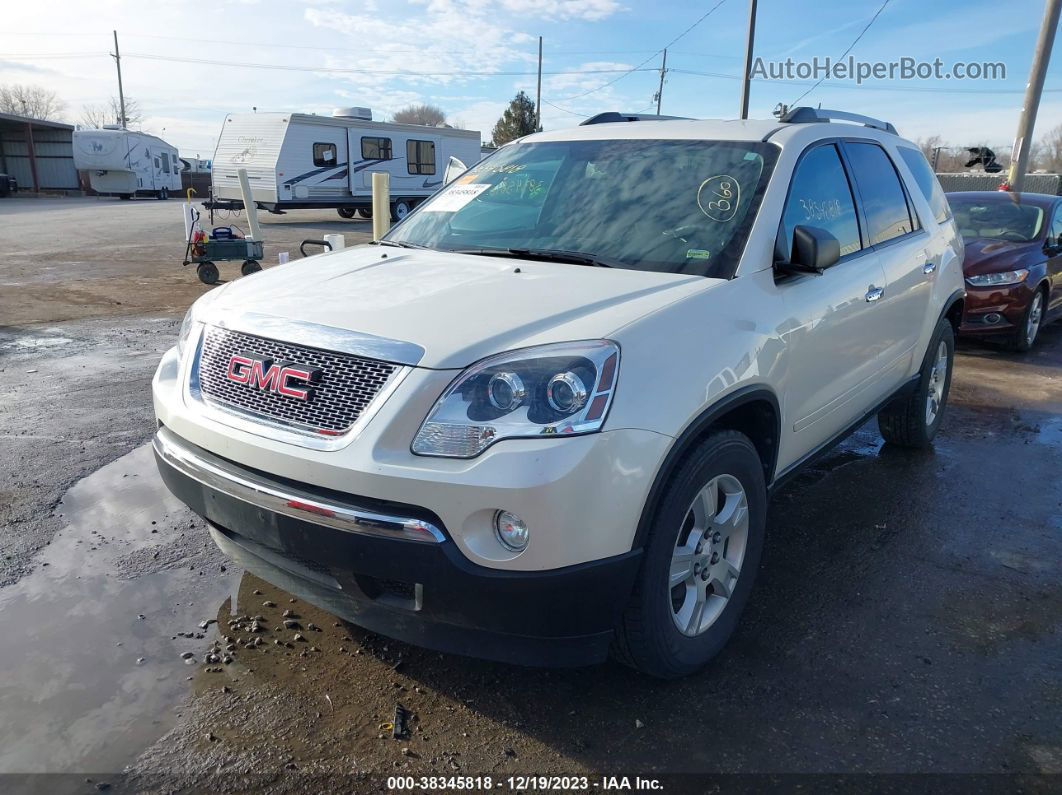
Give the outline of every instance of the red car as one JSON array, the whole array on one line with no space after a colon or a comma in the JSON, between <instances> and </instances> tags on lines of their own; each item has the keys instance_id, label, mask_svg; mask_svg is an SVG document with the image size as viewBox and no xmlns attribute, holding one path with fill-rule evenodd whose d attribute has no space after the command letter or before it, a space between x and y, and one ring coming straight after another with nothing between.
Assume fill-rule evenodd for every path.
<instances>
[{"instance_id":1,"label":"red car","mask_svg":"<svg viewBox=\"0 0 1062 795\"><path fill-rule=\"evenodd\" d=\"M1026 351L1032 346L1040 329L1045 323L1062 315L1062 197L1030 193L986 192L950 192L947 197L965 246L964 271L967 293L960 331L962 335L996 338L1006 342L1013 350Z\"/></svg>"}]
</instances>

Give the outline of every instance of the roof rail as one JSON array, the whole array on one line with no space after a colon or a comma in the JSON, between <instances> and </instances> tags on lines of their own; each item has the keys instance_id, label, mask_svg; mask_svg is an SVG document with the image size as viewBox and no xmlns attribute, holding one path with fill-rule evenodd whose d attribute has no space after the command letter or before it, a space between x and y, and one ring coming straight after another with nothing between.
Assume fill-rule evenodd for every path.
<instances>
[{"instance_id":1,"label":"roof rail","mask_svg":"<svg viewBox=\"0 0 1062 795\"><path fill-rule=\"evenodd\" d=\"M639 113L622 113L614 111L610 111L597 114L581 122L579 126L608 123L621 122L648 121L675 120L689 120L689 117L683 117L651 114Z\"/></svg>"},{"instance_id":2,"label":"roof rail","mask_svg":"<svg viewBox=\"0 0 1062 795\"><path fill-rule=\"evenodd\" d=\"M898 134L896 129L891 123L863 115L842 111L801 106L787 110L779 119L782 123L796 123L829 122L835 120L852 122L894 134Z\"/></svg>"}]
</instances>

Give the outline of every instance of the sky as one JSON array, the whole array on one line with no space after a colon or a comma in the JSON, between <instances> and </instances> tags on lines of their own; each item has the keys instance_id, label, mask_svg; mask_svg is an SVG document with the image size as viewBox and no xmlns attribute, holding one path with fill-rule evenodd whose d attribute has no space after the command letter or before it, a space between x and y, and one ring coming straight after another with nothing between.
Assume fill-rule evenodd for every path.
<instances>
[{"instance_id":1,"label":"sky","mask_svg":"<svg viewBox=\"0 0 1062 795\"><path fill-rule=\"evenodd\" d=\"M143 130L162 136L188 156L211 157L226 113L252 110L329 113L336 106L368 106L378 120L415 101L441 105L451 120L488 138L494 123L519 89L535 96L538 37L543 37L542 124L547 130L568 127L601 110L650 111L660 81L661 49L668 46L662 113L700 118L733 118L738 115L748 10L748 0L679 1L591 0L215 0L208 4L183 0L52 0L44 5L6 0L0 52L0 84L36 84L55 91L66 104L64 119L76 124L84 105L105 103L117 90L111 30L118 31L125 94L137 100L145 114ZM910 140L939 135L955 145L987 145L1006 153L1013 140L1043 9L1043 0L891 0L850 52L857 60L887 61L906 56L921 60L1004 62L1006 81L875 81L862 86L827 79L799 102L889 119ZM848 49L882 6L882 0L760 0L754 54L767 60L836 58ZM787 83L759 80L752 83L750 117L768 118L778 102L790 104L814 84L814 79ZM1062 44L1050 66L1037 124L1037 137L1062 122Z\"/></svg>"}]
</instances>

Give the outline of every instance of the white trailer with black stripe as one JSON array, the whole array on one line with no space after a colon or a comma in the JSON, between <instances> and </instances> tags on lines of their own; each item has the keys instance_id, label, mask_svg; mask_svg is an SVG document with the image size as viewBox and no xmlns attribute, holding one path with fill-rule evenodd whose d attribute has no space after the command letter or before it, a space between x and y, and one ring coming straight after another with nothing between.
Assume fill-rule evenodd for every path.
<instances>
[{"instance_id":1,"label":"white trailer with black stripe","mask_svg":"<svg viewBox=\"0 0 1062 795\"><path fill-rule=\"evenodd\" d=\"M243 205L237 169L246 169L253 198L258 207L275 213L291 209L336 208L342 217L371 217L373 172L389 172L392 219L398 220L441 187L446 166L452 155L470 166L481 159L479 131L373 121L369 108L340 108L330 116L294 113L243 113L227 115L211 166L213 201L233 206Z\"/></svg>"}]
</instances>

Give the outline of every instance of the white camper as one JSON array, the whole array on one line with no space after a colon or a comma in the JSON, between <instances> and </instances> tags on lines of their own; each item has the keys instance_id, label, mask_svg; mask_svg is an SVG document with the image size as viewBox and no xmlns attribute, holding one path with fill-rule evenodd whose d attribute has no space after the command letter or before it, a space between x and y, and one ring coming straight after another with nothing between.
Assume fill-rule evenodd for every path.
<instances>
[{"instance_id":1,"label":"white camper","mask_svg":"<svg viewBox=\"0 0 1062 795\"><path fill-rule=\"evenodd\" d=\"M168 198L170 192L181 192L181 162L176 148L155 136L111 126L102 129L74 130L73 135L74 166L79 170L87 172L91 187L100 194L116 194L122 199L128 199L135 195L150 195L162 199Z\"/></svg>"},{"instance_id":2,"label":"white camper","mask_svg":"<svg viewBox=\"0 0 1062 795\"><path fill-rule=\"evenodd\" d=\"M341 108L326 116L292 113L245 113L227 115L212 163L213 200L240 202L241 196L237 171L246 168L255 204L274 213L287 209L336 208L342 217L351 218L357 210L363 217L371 217L372 172L389 172L392 219L403 219L414 206L441 187L446 166L453 155L469 166L481 160L479 131L373 121L369 108Z\"/></svg>"}]
</instances>

